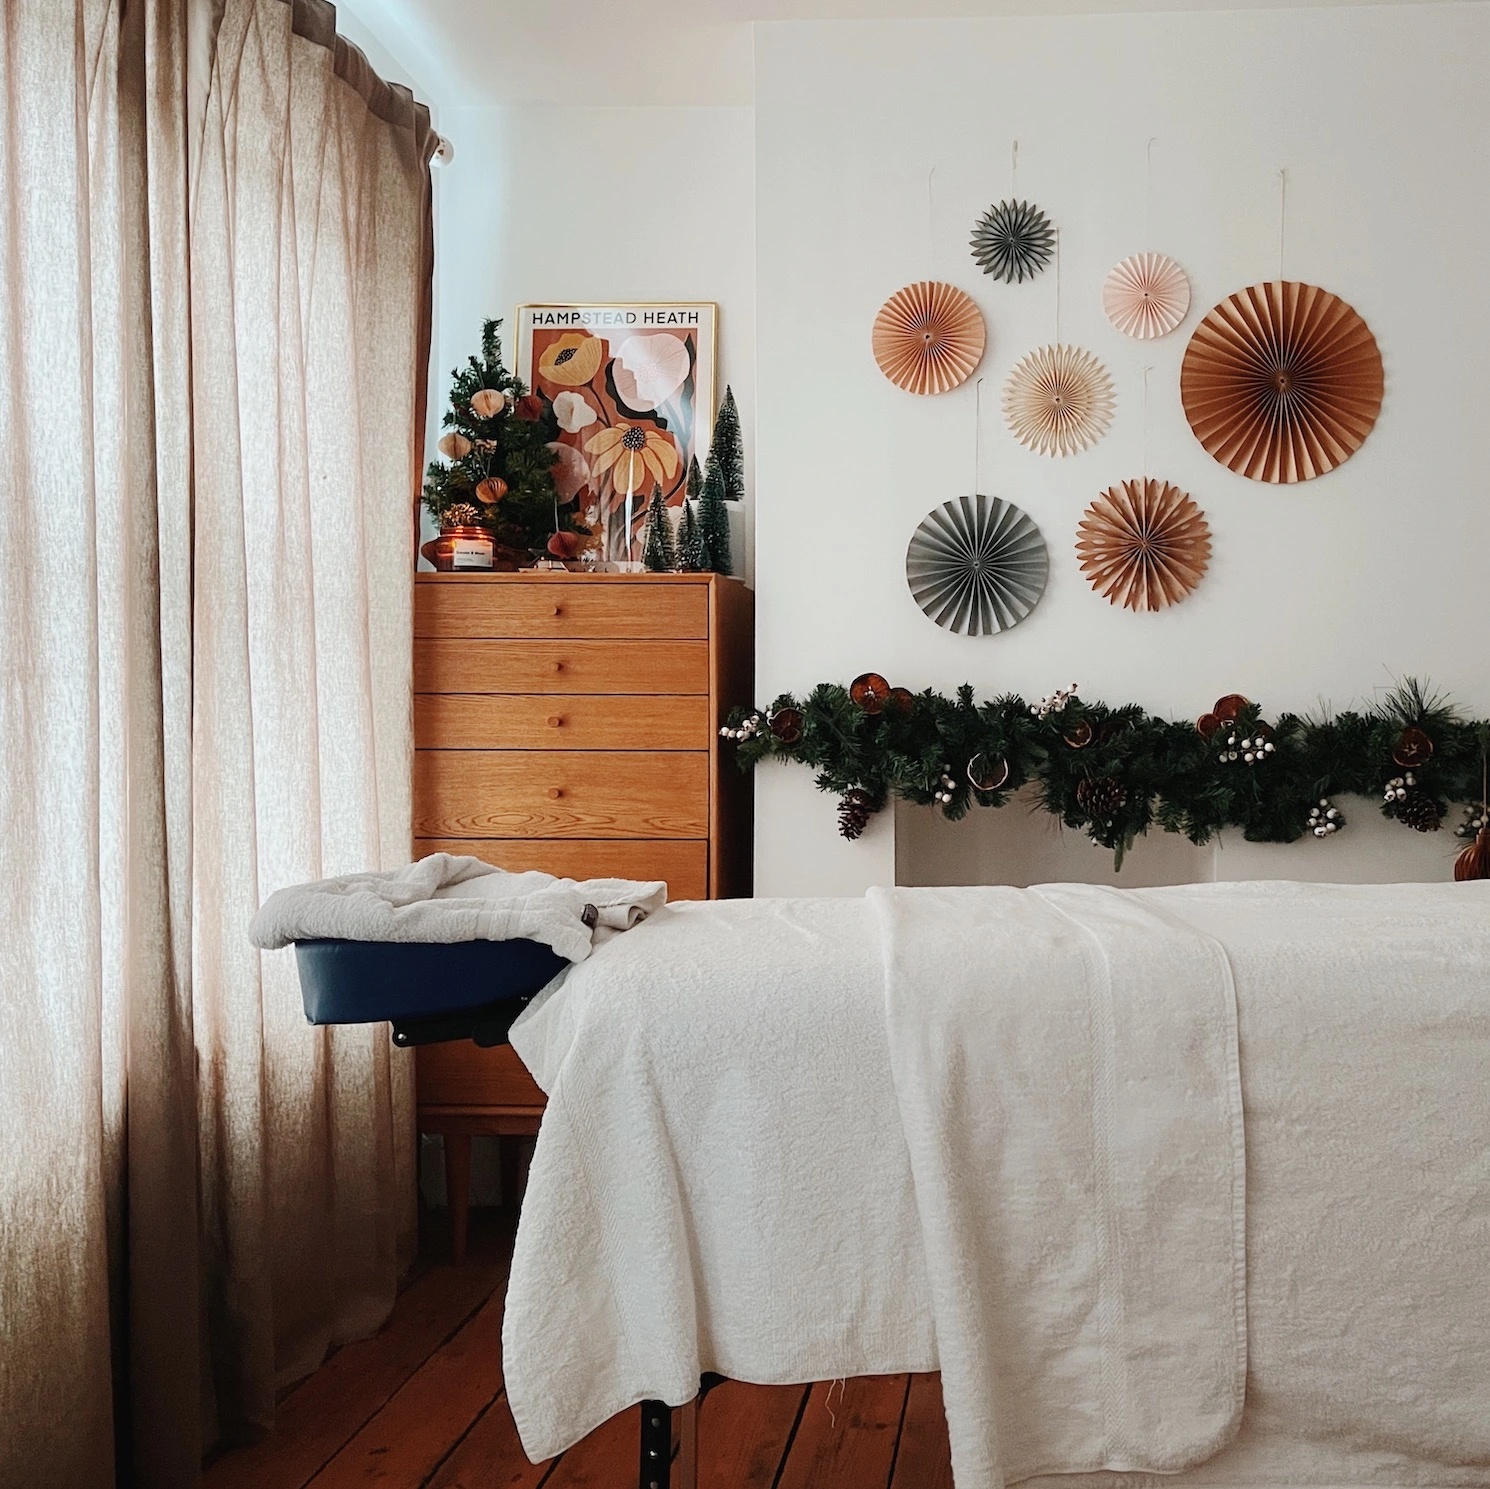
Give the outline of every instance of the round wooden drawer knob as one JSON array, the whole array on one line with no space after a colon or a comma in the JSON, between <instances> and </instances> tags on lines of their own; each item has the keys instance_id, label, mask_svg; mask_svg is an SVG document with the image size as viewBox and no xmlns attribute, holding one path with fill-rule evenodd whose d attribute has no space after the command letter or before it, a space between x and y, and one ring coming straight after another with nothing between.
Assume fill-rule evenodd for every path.
<instances>
[{"instance_id":1,"label":"round wooden drawer knob","mask_svg":"<svg viewBox=\"0 0 1490 1489\"><path fill-rule=\"evenodd\" d=\"M563 612L562 606L558 605L554 605L552 608L552 614L554 617L558 617L562 616Z\"/></svg>"},{"instance_id":2,"label":"round wooden drawer knob","mask_svg":"<svg viewBox=\"0 0 1490 1489\"><path fill-rule=\"evenodd\" d=\"M552 787L548 789L548 796L552 799L559 799L563 794L562 789L558 787Z\"/></svg>"},{"instance_id":3,"label":"round wooden drawer knob","mask_svg":"<svg viewBox=\"0 0 1490 1489\"><path fill-rule=\"evenodd\" d=\"M553 671L557 673L561 672L565 666L562 660L553 662Z\"/></svg>"},{"instance_id":4,"label":"round wooden drawer knob","mask_svg":"<svg viewBox=\"0 0 1490 1489\"><path fill-rule=\"evenodd\" d=\"M562 726L563 720L560 715L548 716L547 723L549 727L558 728Z\"/></svg>"}]
</instances>

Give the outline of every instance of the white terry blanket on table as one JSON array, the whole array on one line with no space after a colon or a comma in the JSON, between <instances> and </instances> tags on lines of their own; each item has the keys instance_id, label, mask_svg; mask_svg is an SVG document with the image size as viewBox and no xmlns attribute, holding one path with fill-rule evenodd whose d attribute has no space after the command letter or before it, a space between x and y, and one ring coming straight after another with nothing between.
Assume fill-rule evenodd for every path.
<instances>
[{"instance_id":1,"label":"white terry blanket on table","mask_svg":"<svg viewBox=\"0 0 1490 1489\"><path fill-rule=\"evenodd\" d=\"M1173 1472L1208 1459L1241 1424L1246 1362L1243 1138L1233 989L1227 957L1215 941L1130 895L1086 885L1039 889L871 890L883 944L890 1059L922 1228L957 1489L991 1489L1041 1472L1091 1470Z\"/></svg>"},{"instance_id":2,"label":"white terry blanket on table","mask_svg":"<svg viewBox=\"0 0 1490 1489\"><path fill-rule=\"evenodd\" d=\"M359 873L280 889L267 899L251 923L250 938L260 949L277 949L299 940L320 939L439 943L479 940L527 939L541 942L569 961L581 961L609 935L632 926L666 903L666 884L608 879L574 881L535 871L510 873L475 858L436 853L395 871Z\"/></svg>"},{"instance_id":3,"label":"white terry blanket on table","mask_svg":"<svg viewBox=\"0 0 1490 1489\"><path fill-rule=\"evenodd\" d=\"M702 1369L764 1384L938 1368L932 1286L890 1059L879 926L864 900L705 902L668 908L568 972L513 1027L514 1045L552 1099L538 1141L514 1256L504 1336L507 1388L526 1449L548 1457L639 1398L690 1399ZM1358 886L1243 884L1126 892L1123 897L1214 938L1227 953L1235 984L1247 1153L1247 1393L1240 1433L1204 1463L1174 1475L1088 1473L1034 1482L1042 1489L1157 1489L1161 1486L1490 1486L1490 1110L1490 885Z\"/></svg>"}]
</instances>

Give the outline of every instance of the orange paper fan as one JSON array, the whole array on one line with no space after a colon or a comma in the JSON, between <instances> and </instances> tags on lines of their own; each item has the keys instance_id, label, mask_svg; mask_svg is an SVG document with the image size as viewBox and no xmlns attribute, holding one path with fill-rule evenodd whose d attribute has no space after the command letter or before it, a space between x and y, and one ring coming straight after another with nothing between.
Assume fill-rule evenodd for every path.
<instances>
[{"instance_id":1,"label":"orange paper fan","mask_svg":"<svg viewBox=\"0 0 1490 1489\"><path fill-rule=\"evenodd\" d=\"M1108 489L1091 503L1079 526L1077 552L1082 569L1095 589L1113 604L1132 609L1155 611L1184 599L1203 578L1210 556L1210 530L1202 512L1191 498L1172 484L1151 479L1126 481Z\"/></svg>"},{"instance_id":2,"label":"orange paper fan","mask_svg":"<svg viewBox=\"0 0 1490 1489\"><path fill-rule=\"evenodd\" d=\"M1180 265L1173 259L1159 253L1142 253L1124 259L1111 270L1104 284L1102 296L1104 310L1114 327L1124 334L1139 339L1153 339L1171 332L1185 318L1190 302L1189 283Z\"/></svg>"},{"instance_id":3,"label":"orange paper fan","mask_svg":"<svg viewBox=\"0 0 1490 1489\"><path fill-rule=\"evenodd\" d=\"M1217 461L1248 478L1273 483L1296 483L1335 469L1358 450L1375 424L1383 399L1384 375L1379 347L1365 322L1349 304L1321 288L1296 282L1273 281L1248 287L1220 303L1202 320L1191 339L1182 362L1180 388L1185 414L1198 440Z\"/></svg>"},{"instance_id":4,"label":"orange paper fan","mask_svg":"<svg viewBox=\"0 0 1490 1489\"><path fill-rule=\"evenodd\" d=\"M971 298L952 284L924 280L901 289L884 304L873 323L872 342L874 356L882 372L901 389L918 394L943 393L965 381L979 363L986 345L986 331L982 314Z\"/></svg>"}]
</instances>

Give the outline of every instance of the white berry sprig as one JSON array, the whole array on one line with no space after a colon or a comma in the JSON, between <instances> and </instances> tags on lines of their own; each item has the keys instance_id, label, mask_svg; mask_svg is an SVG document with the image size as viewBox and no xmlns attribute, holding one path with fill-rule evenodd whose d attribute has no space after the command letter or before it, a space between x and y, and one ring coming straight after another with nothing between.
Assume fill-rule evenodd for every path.
<instances>
[{"instance_id":1,"label":"white berry sprig","mask_svg":"<svg viewBox=\"0 0 1490 1489\"><path fill-rule=\"evenodd\" d=\"M1317 806L1311 808L1307 826L1314 836L1323 838L1342 829L1346 821L1328 797L1322 797Z\"/></svg>"}]
</instances>

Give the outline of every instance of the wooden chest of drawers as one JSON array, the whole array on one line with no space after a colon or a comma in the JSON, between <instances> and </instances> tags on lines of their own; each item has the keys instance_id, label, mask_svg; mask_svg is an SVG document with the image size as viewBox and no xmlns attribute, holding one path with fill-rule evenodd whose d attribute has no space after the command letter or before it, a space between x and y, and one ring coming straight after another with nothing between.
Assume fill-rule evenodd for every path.
<instances>
[{"instance_id":1,"label":"wooden chest of drawers","mask_svg":"<svg viewBox=\"0 0 1490 1489\"><path fill-rule=\"evenodd\" d=\"M469 853L511 870L534 868L573 878L605 876L666 880L672 900L750 894L751 795L748 781L719 750L718 728L732 706L750 704L753 694L753 597L740 581L715 575L592 575L528 572L516 574L419 574L416 579L414 653L414 832L416 852ZM510 1050L436 1044L417 1051L420 1128L446 1134L447 1172L458 1252L462 1251L470 1134L533 1131L544 1098Z\"/></svg>"}]
</instances>

